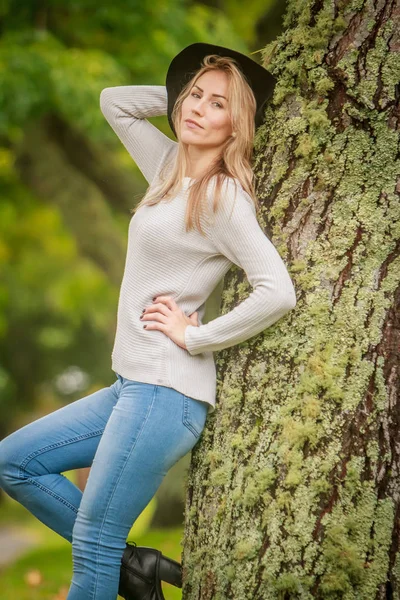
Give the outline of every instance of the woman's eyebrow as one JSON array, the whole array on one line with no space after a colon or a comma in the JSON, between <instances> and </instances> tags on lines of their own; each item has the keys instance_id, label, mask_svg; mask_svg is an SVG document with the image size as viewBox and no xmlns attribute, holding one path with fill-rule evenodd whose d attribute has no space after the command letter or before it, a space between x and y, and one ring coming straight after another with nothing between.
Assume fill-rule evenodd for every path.
<instances>
[{"instance_id":1,"label":"woman's eyebrow","mask_svg":"<svg viewBox=\"0 0 400 600\"><path fill-rule=\"evenodd\" d=\"M225 96L217 94L212 94L212 96L224 98L226 100L228 99ZM193 87L197 87L202 93L204 90L200 88L196 83Z\"/></svg>"}]
</instances>

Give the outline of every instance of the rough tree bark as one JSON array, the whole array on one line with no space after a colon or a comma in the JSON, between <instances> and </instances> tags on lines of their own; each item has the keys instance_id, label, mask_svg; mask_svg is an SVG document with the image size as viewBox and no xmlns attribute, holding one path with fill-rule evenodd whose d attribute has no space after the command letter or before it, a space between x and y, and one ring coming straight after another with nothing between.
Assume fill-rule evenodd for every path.
<instances>
[{"instance_id":1,"label":"rough tree bark","mask_svg":"<svg viewBox=\"0 0 400 600\"><path fill-rule=\"evenodd\" d=\"M264 333L216 355L218 378L217 411L210 416L200 441L193 450L187 480L183 553L185 600L400 599L400 401L399 397L400 211L399 207L400 177L399 144L400 0L288 0L284 33L263 51L264 65L279 78L273 103L267 111L265 124L257 131L255 161L262 227L276 246L294 279L298 306ZM249 292L243 272L234 267L226 278L221 313L227 312Z\"/></svg>"}]
</instances>

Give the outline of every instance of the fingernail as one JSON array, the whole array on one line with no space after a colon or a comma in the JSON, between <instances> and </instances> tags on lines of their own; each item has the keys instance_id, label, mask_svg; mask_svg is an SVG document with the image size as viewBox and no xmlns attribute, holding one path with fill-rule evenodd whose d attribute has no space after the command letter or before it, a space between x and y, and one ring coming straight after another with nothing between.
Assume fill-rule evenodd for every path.
<instances>
[{"instance_id":1,"label":"fingernail","mask_svg":"<svg viewBox=\"0 0 400 600\"><path fill-rule=\"evenodd\" d=\"M152 301L155 301L157 297L153 297Z\"/></svg>"},{"instance_id":2,"label":"fingernail","mask_svg":"<svg viewBox=\"0 0 400 600\"><path fill-rule=\"evenodd\" d=\"M148 325L144 325L143 328L146 328L147 326Z\"/></svg>"},{"instance_id":3,"label":"fingernail","mask_svg":"<svg viewBox=\"0 0 400 600\"><path fill-rule=\"evenodd\" d=\"M145 311L145 309L143 309L142 312L143 314Z\"/></svg>"}]
</instances>

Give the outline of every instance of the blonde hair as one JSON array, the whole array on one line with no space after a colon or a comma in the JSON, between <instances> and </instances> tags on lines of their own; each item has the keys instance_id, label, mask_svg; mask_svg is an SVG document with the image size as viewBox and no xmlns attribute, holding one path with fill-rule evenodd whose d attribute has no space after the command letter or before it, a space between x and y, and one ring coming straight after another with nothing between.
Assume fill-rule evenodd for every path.
<instances>
[{"instance_id":1,"label":"blonde hair","mask_svg":"<svg viewBox=\"0 0 400 600\"><path fill-rule=\"evenodd\" d=\"M206 197L208 186L213 177L216 177L213 211L215 213L221 201L221 188L227 177L238 180L243 190L249 194L257 211L258 207L254 184L254 174L252 168L256 104L255 96L243 73L235 60L230 57L222 57L215 54L204 56L201 67L183 88L177 98L171 115L178 142L178 151L173 164L169 163L165 164L158 175L158 183L150 185L143 198L131 212L135 212L143 205L153 205L172 198L181 190L185 174L189 165L188 154L188 144L181 142L181 112L182 104L191 91L192 87L203 74L209 71L220 69L227 73L229 80L229 100L228 107L232 128L236 135L227 137L220 154L207 171L190 185L187 201L185 220L186 231L192 229L195 222L200 231L204 235L200 222L200 217L203 212L204 204L203 198Z\"/></svg>"}]
</instances>

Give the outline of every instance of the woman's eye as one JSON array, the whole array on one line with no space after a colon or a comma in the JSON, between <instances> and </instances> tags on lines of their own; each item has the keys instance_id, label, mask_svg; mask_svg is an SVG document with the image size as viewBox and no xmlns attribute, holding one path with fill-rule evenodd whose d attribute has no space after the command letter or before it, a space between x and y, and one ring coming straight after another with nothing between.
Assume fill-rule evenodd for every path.
<instances>
[{"instance_id":1,"label":"woman's eye","mask_svg":"<svg viewBox=\"0 0 400 600\"><path fill-rule=\"evenodd\" d=\"M218 102L214 102L214 104L216 104L221 108L223 108L223 106ZM194 96L198 96L199 95L195 92L194 92L190 95Z\"/></svg>"}]
</instances>

